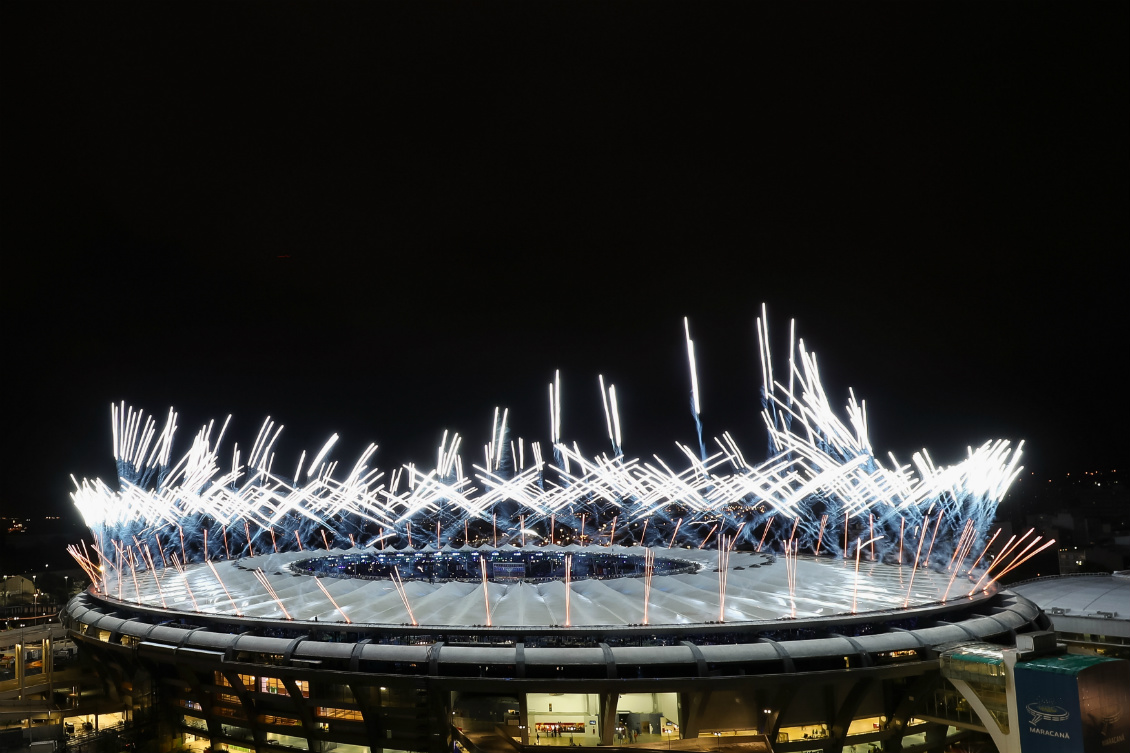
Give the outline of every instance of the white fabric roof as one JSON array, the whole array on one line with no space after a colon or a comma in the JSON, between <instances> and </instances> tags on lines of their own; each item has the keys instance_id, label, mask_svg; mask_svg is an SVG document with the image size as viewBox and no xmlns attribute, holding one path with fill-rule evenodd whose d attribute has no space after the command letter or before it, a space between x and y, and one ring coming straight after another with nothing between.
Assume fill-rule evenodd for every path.
<instances>
[{"instance_id":1,"label":"white fabric roof","mask_svg":"<svg viewBox=\"0 0 1130 753\"><path fill-rule=\"evenodd\" d=\"M180 611L284 619L283 607L294 620L342 623L346 616L354 623L399 625L412 622L403 600L391 581L324 577L319 579L338 606L334 605L311 576L292 573L288 566L294 561L333 554L358 554L359 549L269 554L233 561L213 561L219 580L206 563L189 566L183 574L174 569L136 572L136 579L128 572L120 585L110 577L109 596ZM964 597L972 586L966 577L950 581L950 575L918 569L910 589L911 568L863 561L857 575L854 560L798 558L794 592L790 596L788 572L783 558L733 551L727 578L725 622L766 621L794 615L800 618L852 613L853 599L856 612L900 609L908 596L912 606L940 601L949 588L949 598ZM488 582L485 599L482 583L404 581L407 599L417 623L432 626L488 625L499 626L554 626L566 624L566 591L564 582ZM717 553L711 550L657 550L656 556L695 561L703 568L697 572L654 577L648 608L649 625L704 623L719 620ZM572 626L626 625L643 623L644 579L638 578L572 581L568 619ZM595 551L642 554L640 547L591 547ZM261 567L279 600L272 597L255 576L254 570Z\"/></svg>"}]
</instances>

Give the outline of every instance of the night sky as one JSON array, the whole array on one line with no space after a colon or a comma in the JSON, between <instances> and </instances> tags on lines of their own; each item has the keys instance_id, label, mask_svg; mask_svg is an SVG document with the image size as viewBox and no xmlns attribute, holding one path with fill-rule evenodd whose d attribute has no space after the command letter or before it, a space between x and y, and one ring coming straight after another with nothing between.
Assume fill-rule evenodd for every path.
<instances>
[{"instance_id":1,"label":"night sky","mask_svg":"<svg viewBox=\"0 0 1130 753\"><path fill-rule=\"evenodd\" d=\"M465 461L480 459L495 406L509 407L513 434L548 442L547 383L562 369L564 435L591 455L608 449L596 374L618 387L626 454L679 459L674 441L695 443L681 317L691 316L708 437L730 429L753 459L764 452L754 318L765 301L782 360L791 319L819 356L830 398L843 405L849 385L867 402L875 449L901 456L926 445L938 462L957 462L967 447L998 437L1027 440L1025 465L1044 474L1126 467L1128 96L1127 4L731 5L601 3L504 5L196 4L186 6L9 4L0 7L5 61L2 86L4 381L4 513L69 511L70 475L111 477L109 403L123 399L149 411L180 410L182 450L201 422L234 414L228 437L249 448L265 415L286 424L278 462L284 469L338 431L337 459L350 461L374 440L380 467L432 462L444 428L467 435Z\"/></svg>"}]
</instances>

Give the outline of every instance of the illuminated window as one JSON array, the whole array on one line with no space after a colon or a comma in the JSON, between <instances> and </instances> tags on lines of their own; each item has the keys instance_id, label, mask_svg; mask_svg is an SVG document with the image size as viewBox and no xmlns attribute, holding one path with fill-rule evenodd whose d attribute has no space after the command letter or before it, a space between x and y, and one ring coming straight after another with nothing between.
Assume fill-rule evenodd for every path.
<instances>
[{"instance_id":1,"label":"illuminated window","mask_svg":"<svg viewBox=\"0 0 1130 753\"><path fill-rule=\"evenodd\" d=\"M274 715L262 715L257 718L259 723L271 725L292 726L299 726L300 724L299 720L290 717Z\"/></svg>"},{"instance_id":2,"label":"illuminated window","mask_svg":"<svg viewBox=\"0 0 1130 753\"><path fill-rule=\"evenodd\" d=\"M277 694L288 694L285 685L281 679L272 677L259 677L259 691L264 693Z\"/></svg>"},{"instance_id":3,"label":"illuminated window","mask_svg":"<svg viewBox=\"0 0 1130 753\"><path fill-rule=\"evenodd\" d=\"M328 707L318 707L315 714L320 717L356 721L364 721L361 712L357 710Z\"/></svg>"}]
</instances>

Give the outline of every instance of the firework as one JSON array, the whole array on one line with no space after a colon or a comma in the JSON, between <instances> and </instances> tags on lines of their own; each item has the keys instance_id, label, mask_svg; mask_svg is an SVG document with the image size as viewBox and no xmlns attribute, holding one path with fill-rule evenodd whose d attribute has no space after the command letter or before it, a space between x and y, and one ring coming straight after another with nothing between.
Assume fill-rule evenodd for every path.
<instances>
[{"instance_id":1,"label":"firework","mask_svg":"<svg viewBox=\"0 0 1130 753\"><path fill-rule=\"evenodd\" d=\"M341 541L412 547L412 524L435 530L437 548L461 528L464 540L492 538L495 545L555 543L556 522L566 525L584 544L587 526L610 527L612 544L618 521L644 521L639 545L678 547L722 546L760 550L768 537L779 546L849 558L852 538L868 541L872 561L901 562L905 529L920 531L915 567L960 567L966 552L987 547L987 530L1000 500L1020 471L1021 447L997 439L971 449L956 466L936 466L926 449L913 455L908 465L874 453L868 436L867 407L851 390L843 418L834 411L821 383L817 359L789 325L789 353L775 373L764 307L755 324L763 379L759 399L769 447L768 459L752 463L728 432L715 439L713 455L701 437L701 407L695 350L687 319L684 325L699 453L676 441L683 464L624 455L615 387L597 377L612 453L587 454L563 436L562 375L556 371L549 385L549 454L540 442L510 437L508 409L495 408L481 466L464 462L460 434L444 432L432 468L409 463L386 474L374 466L375 444L341 474L331 455L339 436L333 435L310 460L302 453L291 477L276 470L274 449L283 427L267 417L248 453L235 448L221 461L220 447L230 420L202 425L181 457L172 453L179 415L170 409L163 423L124 404L111 406L112 447L119 480L115 489L99 479L76 481L72 498L93 533L99 558L122 583L121 573L168 562L177 547L181 564L210 561L221 540L226 558L259 552L331 548ZM771 528L776 515L794 520L792 526ZM269 532L271 549L254 541ZM177 537L158 535L166 527L177 529Z\"/></svg>"}]
</instances>

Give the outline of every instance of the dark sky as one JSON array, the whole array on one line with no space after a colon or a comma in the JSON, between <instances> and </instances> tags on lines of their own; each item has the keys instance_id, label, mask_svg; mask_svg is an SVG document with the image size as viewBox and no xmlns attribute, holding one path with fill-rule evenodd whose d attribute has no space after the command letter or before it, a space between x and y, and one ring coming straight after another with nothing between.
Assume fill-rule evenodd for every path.
<instances>
[{"instance_id":1,"label":"dark sky","mask_svg":"<svg viewBox=\"0 0 1130 753\"><path fill-rule=\"evenodd\" d=\"M8 467L0 511L68 510L69 474L109 476L109 402L123 399L151 411L180 410L184 450L196 425L232 412L231 436L248 447L266 414L287 424L279 462L285 467L337 430L344 461L375 440L381 467L430 460L444 427L464 433L471 449L487 441L494 405L509 406L516 435L548 439L546 384L562 369L565 434L593 453L605 450L597 373L618 385L627 454L676 456L673 441L694 441L681 318L689 314L697 343L707 435L730 429L754 458L763 451L753 319L765 301L781 355L791 317L820 358L829 394L841 405L850 386L867 399L875 447L902 455L925 445L943 463L991 437L1027 439L1027 465L1047 473L1126 466L1127 249L1127 4L728 5L680 4L394 5L311 4L71 5L4 3L3 80L5 455Z\"/></svg>"}]
</instances>

